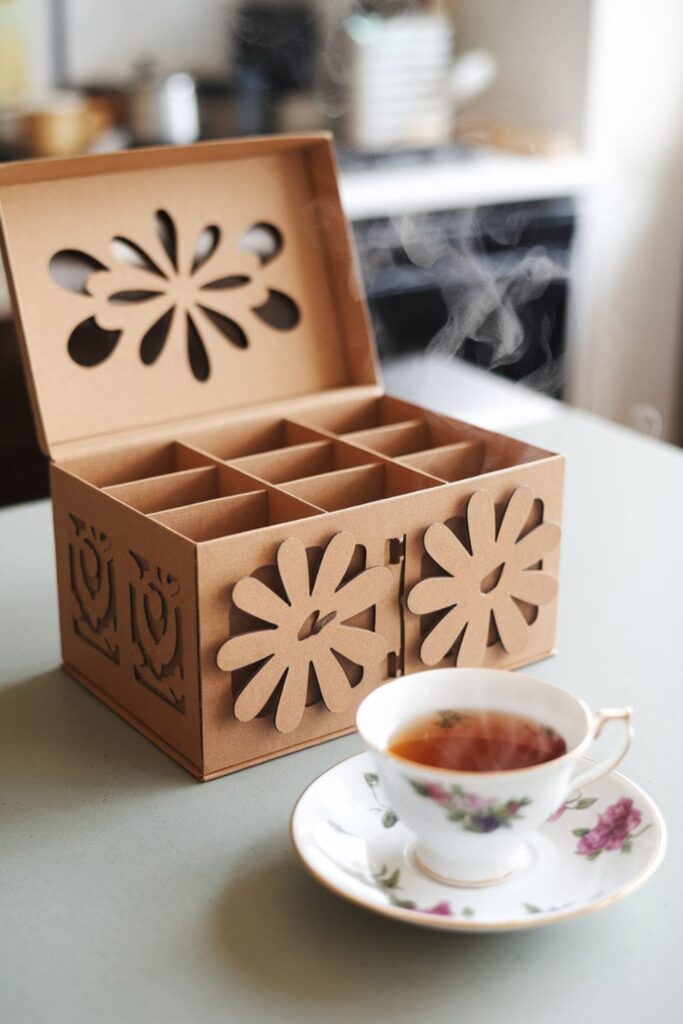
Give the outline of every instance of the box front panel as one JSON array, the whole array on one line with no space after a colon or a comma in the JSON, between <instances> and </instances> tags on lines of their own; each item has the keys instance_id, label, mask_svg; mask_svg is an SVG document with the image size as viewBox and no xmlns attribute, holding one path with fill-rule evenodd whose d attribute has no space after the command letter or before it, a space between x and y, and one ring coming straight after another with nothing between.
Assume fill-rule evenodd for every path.
<instances>
[{"instance_id":1,"label":"box front panel","mask_svg":"<svg viewBox=\"0 0 683 1024\"><path fill-rule=\"evenodd\" d=\"M53 466L52 487L63 659L65 667L145 734L190 763L199 774L202 762L198 676L195 564L193 547L107 495Z\"/></svg>"}]
</instances>

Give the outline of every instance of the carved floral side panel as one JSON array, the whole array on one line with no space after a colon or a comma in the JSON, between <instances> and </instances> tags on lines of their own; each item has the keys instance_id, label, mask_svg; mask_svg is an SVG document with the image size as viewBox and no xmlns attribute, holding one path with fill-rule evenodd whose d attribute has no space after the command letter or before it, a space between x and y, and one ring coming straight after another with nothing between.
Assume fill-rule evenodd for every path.
<instances>
[{"instance_id":1,"label":"carved floral side panel","mask_svg":"<svg viewBox=\"0 0 683 1024\"><path fill-rule=\"evenodd\" d=\"M178 580L159 566L155 566L137 552L130 551L132 574L129 590L134 672L136 681L181 713L185 714L185 686L183 656L181 590Z\"/></svg>"},{"instance_id":2,"label":"carved floral side panel","mask_svg":"<svg viewBox=\"0 0 683 1024\"><path fill-rule=\"evenodd\" d=\"M118 615L116 593L116 576L111 539L108 534L74 514L68 514L68 538L69 570L71 597L71 615L74 633L116 664L120 664L120 640L118 630Z\"/></svg>"}]
</instances>

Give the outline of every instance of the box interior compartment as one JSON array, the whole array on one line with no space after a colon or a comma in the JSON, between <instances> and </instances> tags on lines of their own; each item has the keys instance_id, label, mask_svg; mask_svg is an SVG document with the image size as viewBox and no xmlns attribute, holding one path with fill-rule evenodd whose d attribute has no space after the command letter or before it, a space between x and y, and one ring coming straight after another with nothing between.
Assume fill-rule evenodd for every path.
<instances>
[{"instance_id":1,"label":"box interior compartment","mask_svg":"<svg viewBox=\"0 0 683 1024\"><path fill-rule=\"evenodd\" d=\"M446 445L462 440L454 426L443 419L424 418L396 424L376 427L372 429L350 432L343 435L349 440L386 453L394 457L406 455Z\"/></svg>"},{"instance_id":2,"label":"box interior compartment","mask_svg":"<svg viewBox=\"0 0 683 1024\"><path fill-rule=\"evenodd\" d=\"M201 542L253 531L319 514L322 510L289 494L273 491L259 490L250 493L228 496L197 504L169 510L153 514L151 518L192 541Z\"/></svg>"},{"instance_id":3,"label":"box interior compartment","mask_svg":"<svg viewBox=\"0 0 683 1024\"><path fill-rule=\"evenodd\" d=\"M425 443L426 425L423 420L410 420L400 423L348 432L342 435L348 442L363 446L391 457L401 456L409 452L418 451L426 447Z\"/></svg>"},{"instance_id":4,"label":"box interior compartment","mask_svg":"<svg viewBox=\"0 0 683 1024\"><path fill-rule=\"evenodd\" d=\"M336 511L476 477L546 457L547 453L522 443L438 415L389 396L358 398L331 399L324 407L291 412L291 418L262 414L182 436L182 440L114 449L65 461L63 467L113 497L196 543L266 527L327 511Z\"/></svg>"},{"instance_id":5,"label":"box interior compartment","mask_svg":"<svg viewBox=\"0 0 683 1024\"><path fill-rule=\"evenodd\" d=\"M290 447L321 440L322 435L317 431L303 424L286 419L275 419L271 416L266 416L253 420L233 423L206 431L192 433L183 438L189 446L225 461L232 461L245 457L276 451Z\"/></svg>"},{"instance_id":6,"label":"box interior compartment","mask_svg":"<svg viewBox=\"0 0 683 1024\"><path fill-rule=\"evenodd\" d=\"M109 495L142 512L148 514L207 501L226 496L260 489L262 485L257 481L225 465L208 465L203 467L116 485L104 489Z\"/></svg>"},{"instance_id":7,"label":"box interior compartment","mask_svg":"<svg viewBox=\"0 0 683 1024\"><path fill-rule=\"evenodd\" d=\"M312 476L369 464L378 461L377 455L341 441L325 440L295 446L233 461L231 465L275 484L283 483L305 477Z\"/></svg>"},{"instance_id":8,"label":"box interior compartment","mask_svg":"<svg viewBox=\"0 0 683 1024\"><path fill-rule=\"evenodd\" d=\"M376 453L386 458L400 461L430 473L429 460L416 457L437 449L441 451L457 445L481 445L466 457L464 447L462 459L444 457L437 460L441 468L433 474L448 482L509 468L547 457L545 451L512 439L430 411L388 395L360 400L350 398L294 416L298 422L310 424L331 436L339 437L348 443Z\"/></svg>"},{"instance_id":9,"label":"box interior compartment","mask_svg":"<svg viewBox=\"0 0 683 1024\"><path fill-rule=\"evenodd\" d=\"M117 485L176 473L210 465L212 460L198 451L176 441L165 443L128 446L108 451L71 459L63 464L70 472L96 487L105 489Z\"/></svg>"},{"instance_id":10,"label":"box interior compartment","mask_svg":"<svg viewBox=\"0 0 683 1024\"><path fill-rule=\"evenodd\" d=\"M330 512L391 498L440 485L439 481L425 474L391 463L376 464L309 477L284 485L287 491Z\"/></svg>"},{"instance_id":11,"label":"box interior compartment","mask_svg":"<svg viewBox=\"0 0 683 1024\"><path fill-rule=\"evenodd\" d=\"M452 482L476 476L482 472L487 448L483 442L465 441L399 457L402 463L430 474L444 481Z\"/></svg>"},{"instance_id":12,"label":"box interior compartment","mask_svg":"<svg viewBox=\"0 0 683 1024\"><path fill-rule=\"evenodd\" d=\"M387 395L358 400L352 396L311 410L307 410L296 417L298 421L314 426L338 435L385 426L412 419L423 411L407 402Z\"/></svg>"}]
</instances>

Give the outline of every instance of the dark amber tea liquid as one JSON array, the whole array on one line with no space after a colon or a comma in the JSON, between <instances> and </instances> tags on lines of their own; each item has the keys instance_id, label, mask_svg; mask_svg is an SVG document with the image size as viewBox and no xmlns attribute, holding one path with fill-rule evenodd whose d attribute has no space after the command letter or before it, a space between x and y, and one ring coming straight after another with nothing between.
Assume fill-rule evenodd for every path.
<instances>
[{"instance_id":1,"label":"dark amber tea liquid","mask_svg":"<svg viewBox=\"0 0 683 1024\"><path fill-rule=\"evenodd\" d=\"M559 757L567 751L566 743L562 736L552 728L534 719L502 711L466 708L441 711L417 718L397 731L390 741L389 750L395 755L426 766L465 771L497 771L523 768L544 763Z\"/></svg>"}]
</instances>

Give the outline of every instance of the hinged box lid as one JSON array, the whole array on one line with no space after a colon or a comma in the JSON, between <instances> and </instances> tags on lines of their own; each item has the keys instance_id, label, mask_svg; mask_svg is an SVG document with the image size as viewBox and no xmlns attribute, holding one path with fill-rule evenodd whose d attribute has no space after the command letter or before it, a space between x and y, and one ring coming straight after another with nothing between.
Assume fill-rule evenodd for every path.
<instances>
[{"instance_id":1,"label":"hinged box lid","mask_svg":"<svg viewBox=\"0 0 683 1024\"><path fill-rule=\"evenodd\" d=\"M55 457L60 448L132 430L143 435L151 426L192 422L205 415L351 385L377 385L374 351L338 190L330 135L275 137L143 150L61 160L32 161L0 167L0 212L4 257L42 449Z\"/></svg>"}]
</instances>

